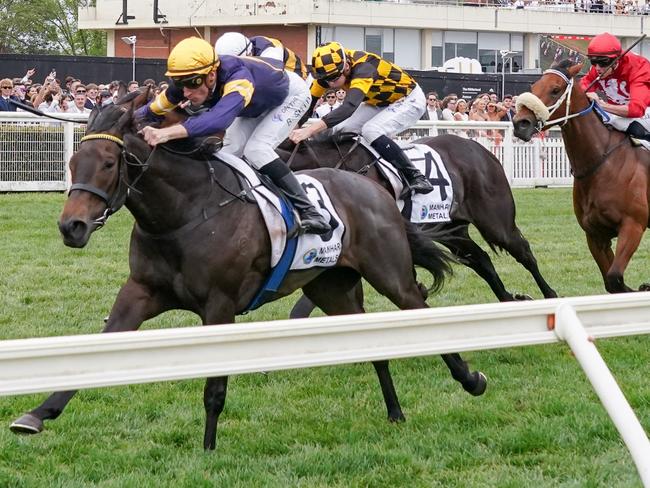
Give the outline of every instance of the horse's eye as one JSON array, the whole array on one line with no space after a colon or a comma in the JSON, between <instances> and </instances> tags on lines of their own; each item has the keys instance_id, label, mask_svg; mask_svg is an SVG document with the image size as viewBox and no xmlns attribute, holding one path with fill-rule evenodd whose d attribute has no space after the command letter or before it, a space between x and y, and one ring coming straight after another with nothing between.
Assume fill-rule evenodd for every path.
<instances>
[{"instance_id":1,"label":"horse's eye","mask_svg":"<svg viewBox=\"0 0 650 488\"><path fill-rule=\"evenodd\" d=\"M116 161L114 160L105 160L104 163L104 169L110 169L114 166L115 166Z\"/></svg>"},{"instance_id":2,"label":"horse's eye","mask_svg":"<svg viewBox=\"0 0 650 488\"><path fill-rule=\"evenodd\" d=\"M561 89L558 87L554 87L552 91L552 95L557 96L561 94Z\"/></svg>"}]
</instances>

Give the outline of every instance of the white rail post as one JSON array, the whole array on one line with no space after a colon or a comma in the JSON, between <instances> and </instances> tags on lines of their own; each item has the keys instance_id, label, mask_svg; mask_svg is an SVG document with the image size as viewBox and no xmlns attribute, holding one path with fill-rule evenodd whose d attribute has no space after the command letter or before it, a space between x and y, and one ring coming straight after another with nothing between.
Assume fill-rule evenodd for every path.
<instances>
[{"instance_id":1,"label":"white rail post","mask_svg":"<svg viewBox=\"0 0 650 488\"><path fill-rule=\"evenodd\" d=\"M595 347L592 337L588 336L573 307L565 302L557 306L556 316L555 333L561 339L567 342L591 383L593 387L628 448L636 465L642 481L645 487L650 487L650 443L641 425L604 361Z\"/></svg>"},{"instance_id":2,"label":"white rail post","mask_svg":"<svg viewBox=\"0 0 650 488\"><path fill-rule=\"evenodd\" d=\"M512 186L514 178L514 160L513 137L513 127L511 123L509 126L505 128L504 134L504 138L502 146L503 148L503 159L502 164L504 168L506 175L511 186Z\"/></svg>"},{"instance_id":3,"label":"white rail post","mask_svg":"<svg viewBox=\"0 0 650 488\"><path fill-rule=\"evenodd\" d=\"M70 188L71 184L71 175L69 165L70 160L74 152L74 122L63 122L64 146L64 156L65 178L65 185L66 191Z\"/></svg>"}]
</instances>

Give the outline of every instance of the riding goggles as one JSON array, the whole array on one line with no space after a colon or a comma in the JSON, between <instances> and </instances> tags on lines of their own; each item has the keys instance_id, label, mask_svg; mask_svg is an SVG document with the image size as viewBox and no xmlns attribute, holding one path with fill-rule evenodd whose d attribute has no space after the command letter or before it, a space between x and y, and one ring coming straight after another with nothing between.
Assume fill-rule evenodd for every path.
<instances>
[{"instance_id":1,"label":"riding goggles","mask_svg":"<svg viewBox=\"0 0 650 488\"><path fill-rule=\"evenodd\" d=\"M612 58L604 56L601 56L597 57L589 57L589 60L591 64L595 66L599 66L605 68L609 67L615 60L615 58Z\"/></svg>"},{"instance_id":2,"label":"riding goggles","mask_svg":"<svg viewBox=\"0 0 650 488\"><path fill-rule=\"evenodd\" d=\"M172 82L176 88L184 88L195 89L203 85L205 82L206 75L202 74L193 74L180 77L171 77Z\"/></svg>"}]
</instances>

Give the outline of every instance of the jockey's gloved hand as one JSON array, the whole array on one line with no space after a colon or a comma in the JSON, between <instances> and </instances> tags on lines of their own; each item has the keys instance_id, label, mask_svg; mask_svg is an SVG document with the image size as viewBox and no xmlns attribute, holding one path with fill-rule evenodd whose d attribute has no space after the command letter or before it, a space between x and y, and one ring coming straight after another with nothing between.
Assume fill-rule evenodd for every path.
<instances>
[{"instance_id":1,"label":"jockey's gloved hand","mask_svg":"<svg viewBox=\"0 0 650 488\"><path fill-rule=\"evenodd\" d=\"M158 115L151 111L148 105L144 105L135 111L134 118L135 124L138 130L145 126L158 126L164 120L164 116Z\"/></svg>"}]
</instances>

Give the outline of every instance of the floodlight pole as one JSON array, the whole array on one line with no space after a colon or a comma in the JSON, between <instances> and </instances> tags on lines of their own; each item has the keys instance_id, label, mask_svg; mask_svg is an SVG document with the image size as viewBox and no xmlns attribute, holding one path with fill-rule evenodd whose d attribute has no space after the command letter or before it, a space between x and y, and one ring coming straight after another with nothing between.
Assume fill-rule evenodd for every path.
<instances>
[{"instance_id":1,"label":"floodlight pole","mask_svg":"<svg viewBox=\"0 0 650 488\"><path fill-rule=\"evenodd\" d=\"M130 45L132 50L132 76L131 80L135 80L135 67L136 63L135 52L136 48L137 36L133 35L134 36L123 37L121 38L123 42Z\"/></svg>"}]
</instances>

